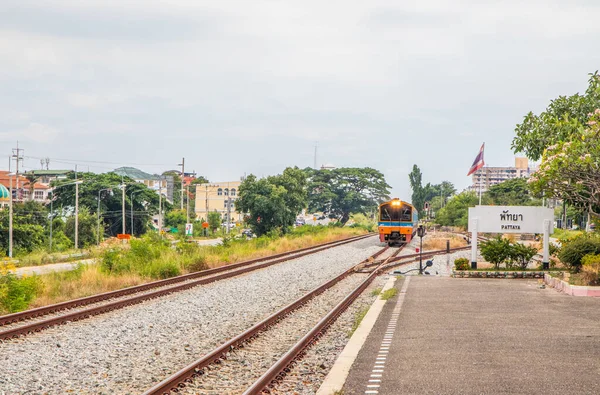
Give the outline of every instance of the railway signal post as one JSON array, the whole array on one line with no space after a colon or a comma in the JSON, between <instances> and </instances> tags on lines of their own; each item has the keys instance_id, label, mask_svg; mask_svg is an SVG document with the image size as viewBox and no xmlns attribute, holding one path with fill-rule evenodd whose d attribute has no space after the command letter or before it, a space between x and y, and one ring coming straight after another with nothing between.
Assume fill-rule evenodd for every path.
<instances>
[{"instance_id":1,"label":"railway signal post","mask_svg":"<svg viewBox=\"0 0 600 395\"><path fill-rule=\"evenodd\" d=\"M424 229L423 225L419 225L419 227L417 229L417 234L420 238L419 261L419 275L422 275L423 273L422 260L422 239L425 233L425 229Z\"/></svg>"}]
</instances>

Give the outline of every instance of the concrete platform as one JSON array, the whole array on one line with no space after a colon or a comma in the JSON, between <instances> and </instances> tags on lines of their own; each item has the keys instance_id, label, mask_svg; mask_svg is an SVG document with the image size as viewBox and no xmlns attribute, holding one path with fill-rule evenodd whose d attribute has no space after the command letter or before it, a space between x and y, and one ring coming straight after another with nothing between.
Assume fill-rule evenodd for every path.
<instances>
[{"instance_id":1,"label":"concrete platform","mask_svg":"<svg viewBox=\"0 0 600 395\"><path fill-rule=\"evenodd\" d=\"M562 294L553 289L539 289L537 280L460 279L430 276L415 277L396 282L398 290L404 285L405 291L388 301L374 326L351 369L343 389L343 395L372 394L600 394L600 298L577 298Z\"/></svg>"}]
</instances>

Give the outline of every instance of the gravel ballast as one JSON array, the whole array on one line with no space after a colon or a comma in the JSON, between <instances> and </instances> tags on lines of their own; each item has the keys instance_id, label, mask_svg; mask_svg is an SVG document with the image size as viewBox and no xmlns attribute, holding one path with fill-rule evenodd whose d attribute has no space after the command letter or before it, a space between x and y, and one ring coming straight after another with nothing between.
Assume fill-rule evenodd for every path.
<instances>
[{"instance_id":1,"label":"gravel ballast","mask_svg":"<svg viewBox=\"0 0 600 395\"><path fill-rule=\"evenodd\" d=\"M379 250L382 244L372 237L230 279L192 289L86 320L59 327L20 339L0 344L0 390L12 394L35 393L63 394L67 392L82 394L117 394L140 393L268 315Z\"/></svg>"}]
</instances>

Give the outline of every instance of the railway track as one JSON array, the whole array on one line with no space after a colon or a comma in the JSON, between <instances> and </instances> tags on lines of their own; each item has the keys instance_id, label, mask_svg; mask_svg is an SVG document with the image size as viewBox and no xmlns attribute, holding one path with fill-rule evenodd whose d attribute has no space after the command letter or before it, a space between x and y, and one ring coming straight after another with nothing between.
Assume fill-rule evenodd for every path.
<instances>
[{"instance_id":1,"label":"railway track","mask_svg":"<svg viewBox=\"0 0 600 395\"><path fill-rule=\"evenodd\" d=\"M289 359L285 365L298 355L297 348L303 349L312 343L364 290L378 274L379 270L366 274L356 272L366 264L370 264L390 248L385 247L374 255L325 283L208 353L145 392L146 395L166 394L173 392L213 394L240 393L249 386L253 387L252 382L260 377L260 382L270 382L272 375L264 376L276 368L266 369L282 354ZM401 252L401 248L394 250L386 259L378 261L378 267L382 267ZM268 372L261 377L256 367L264 368ZM298 338L302 338L300 347L296 342Z\"/></svg>"},{"instance_id":2,"label":"railway track","mask_svg":"<svg viewBox=\"0 0 600 395\"><path fill-rule=\"evenodd\" d=\"M366 238L373 235L363 235L306 248L206 270L110 292L8 315L0 316L0 340L5 340L44 330L57 325L80 320L145 301L213 282L236 276L287 261Z\"/></svg>"}]
</instances>

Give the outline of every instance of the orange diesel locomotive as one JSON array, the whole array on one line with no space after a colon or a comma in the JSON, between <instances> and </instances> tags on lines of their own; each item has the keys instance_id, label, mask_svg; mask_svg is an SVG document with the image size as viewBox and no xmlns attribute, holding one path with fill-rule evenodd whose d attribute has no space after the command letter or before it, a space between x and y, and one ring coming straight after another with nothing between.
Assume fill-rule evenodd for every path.
<instances>
[{"instance_id":1,"label":"orange diesel locomotive","mask_svg":"<svg viewBox=\"0 0 600 395\"><path fill-rule=\"evenodd\" d=\"M418 226L418 212L411 204L395 198L379 205L379 217L378 226L380 241L387 242L390 246L395 243L404 244L410 242Z\"/></svg>"}]
</instances>

